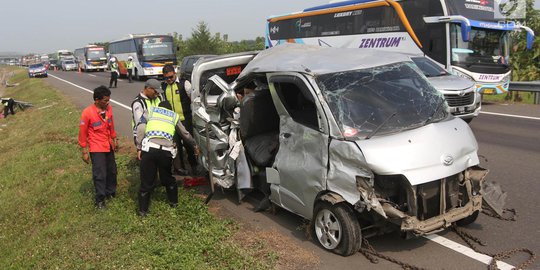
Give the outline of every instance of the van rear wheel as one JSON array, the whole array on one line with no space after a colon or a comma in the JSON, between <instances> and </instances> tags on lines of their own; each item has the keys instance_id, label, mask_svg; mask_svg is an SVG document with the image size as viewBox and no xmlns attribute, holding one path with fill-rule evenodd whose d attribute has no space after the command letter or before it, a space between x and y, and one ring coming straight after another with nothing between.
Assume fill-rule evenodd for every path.
<instances>
[{"instance_id":1,"label":"van rear wheel","mask_svg":"<svg viewBox=\"0 0 540 270\"><path fill-rule=\"evenodd\" d=\"M322 247L333 252L343 256L349 256L357 252L361 246L361 229L358 220L353 211L347 204L343 203L332 205L325 202L320 202L315 209L315 217L312 223L314 235L316 236L319 243Z\"/></svg>"}]
</instances>

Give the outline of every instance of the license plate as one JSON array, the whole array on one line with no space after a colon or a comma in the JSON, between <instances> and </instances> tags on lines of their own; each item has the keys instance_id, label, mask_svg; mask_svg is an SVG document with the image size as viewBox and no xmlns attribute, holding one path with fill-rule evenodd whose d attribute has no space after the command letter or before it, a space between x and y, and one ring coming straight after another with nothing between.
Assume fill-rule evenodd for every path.
<instances>
[{"instance_id":1,"label":"license plate","mask_svg":"<svg viewBox=\"0 0 540 270\"><path fill-rule=\"evenodd\" d=\"M487 88L489 89L486 89L482 92L485 94L494 94L495 90L491 88Z\"/></svg>"}]
</instances>

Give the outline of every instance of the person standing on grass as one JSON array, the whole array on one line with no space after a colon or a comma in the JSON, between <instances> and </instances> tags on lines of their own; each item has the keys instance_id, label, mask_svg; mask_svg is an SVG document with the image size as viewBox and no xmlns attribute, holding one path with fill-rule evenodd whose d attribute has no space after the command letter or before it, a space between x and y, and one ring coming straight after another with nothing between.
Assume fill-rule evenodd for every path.
<instances>
[{"instance_id":1,"label":"person standing on grass","mask_svg":"<svg viewBox=\"0 0 540 270\"><path fill-rule=\"evenodd\" d=\"M161 101L160 95L163 91L160 84L158 80L154 79L149 79L144 83L144 88L135 98L131 105L132 111L132 125L134 141L137 147L137 129L140 124L144 124L148 121L148 117L149 111L154 107L158 106Z\"/></svg>"},{"instance_id":2,"label":"person standing on grass","mask_svg":"<svg viewBox=\"0 0 540 270\"><path fill-rule=\"evenodd\" d=\"M171 170L173 158L176 156L177 150L173 138L176 133L183 139L186 146L191 148L197 155L199 151L193 138L182 124L178 114L173 111L169 101L164 101L159 104L159 107L153 107L149 111L149 118L147 123L139 125L138 130L144 133L137 137L138 158L140 161L140 174L141 182L138 197L138 215L143 217L148 214L151 194L155 186L154 182L158 171L161 182L165 187L168 200L171 207L176 207L178 203L178 187L175 179L172 174Z\"/></svg>"},{"instance_id":3,"label":"person standing on grass","mask_svg":"<svg viewBox=\"0 0 540 270\"><path fill-rule=\"evenodd\" d=\"M95 102L83 110L79 126L78 144L81 148L83 161L87 163L92 162L92 177L95 189L95 206L99 209L105 209L105 198L109 199L115 197L116 193L117 179L117 167L114 152L118 150L118 146L117 135L114 126L112 107L109 104L111 93L110 89L102 85L94 89L93 98Z\"/></svg>"},{"instance_id":4,"label":"person standing on grass","mask_svg":"<svg viewBox=\"0 0 540 270\"><path fill-rule=\"evenodd\" d=\"M191 84L186 79L178 79L174 67L170 64L166 64L162 70L163 76L165 80L161 86L164 92L164 99L170 103L174 112L177 113L182 124L190 134L193 134L192 120L191 101L190 95L191 93ZM184 166L182 150L184 146L181 139L178 135L175 135L175 141L178 148L178 157L180 161L180 168L176 168L175 171L184 175L188 173L181 168ZM192 174L197 170L198 163L193 151L190 147L185 147L187 155L187 159L190 166Z\"/></svg>"}]
</instances>

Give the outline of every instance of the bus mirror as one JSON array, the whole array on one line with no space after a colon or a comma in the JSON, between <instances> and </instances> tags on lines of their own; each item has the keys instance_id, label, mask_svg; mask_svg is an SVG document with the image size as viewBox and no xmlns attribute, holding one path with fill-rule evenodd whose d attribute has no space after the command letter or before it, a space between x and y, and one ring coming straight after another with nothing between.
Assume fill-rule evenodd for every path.
<instances>
[{"instance_id":1,"label":"bus mirror","mask_svg":"<svg viewBox=\"0 0 540 270\"><path fill-rule=\"evenodd\" d=\"M527 39L527 50L533 49L532 48L532 46L534 42L535 35L534 31L530 28L526 26L520 25L516 25L518 28L523 29L527 32L526 41Z\"/></svg>"},{"instance_id":2,"label":"bus mirror","mask_svg":"<svg viewBox=\"0 0 540 270\"><path fill-rule=\"evenodd\" d=\"M451 16L440 16L424 17L424 21L427 23L460 23L461 29L462 40L465 42L468 42L470 37L471 25L470 20L462 16L457 15L453 15Z\"/></svg>"}]
</instances>

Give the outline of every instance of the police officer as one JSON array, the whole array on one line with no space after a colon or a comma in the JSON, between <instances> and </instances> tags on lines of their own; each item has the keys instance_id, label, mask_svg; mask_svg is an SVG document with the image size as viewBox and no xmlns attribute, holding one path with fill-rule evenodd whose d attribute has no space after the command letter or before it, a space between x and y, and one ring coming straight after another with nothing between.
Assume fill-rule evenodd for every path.
<instances>
[{"instance_id":1,"label":"police officer","mask_svg":"<svg viewBox=\"0 0 540 270\"><path fill-rule=\"evenodd\" d=\"M130 83L132 83L132 77L134 65L133 61L133 57L132 56L128 56L128 59L126 63L127 74L129 82Z\"/></svg>"},{"instance_id":2,"label":"police officer","mask_svg":"<svg viewBox=\"0 0 540 270\"><path fill-rule=\"evenodd\" d=\"M144 130L144 136L137 136L137 142L140 147L138 153L138 157L140 160L140 173L141 183L138 196L138 213L141 217L147 215L150 203L150 197L154 187L154 183L158 170L162 184L165 186L168 200L171 207L176 207L178 202L178 189L176 181L171 172L172 161L176 154L176 147L173 141L174 134L178 134L182 138L187 147L192 148L197 155L198 149L193 138L181 123L179 115L173 111L168 101L164 101L159 104L159 107L153 107L149 112L149 118Z\"/></svg>"},{"instance_id":3,"label":"police officer","mask_svg":"<svg viewBox=\"0 0 540 270\"><path fill-rule=\"evenodd\" d=\"M186 79L177 79L176 72L173 66L167 63L162 70L165 81L161 84L164 91L164 99L170 102L172 106L172 110L178 114L182 123L190 134L193 132L192 123L191 98L190 99L191 85ZM196 170L197 164L197 160L193 152L190 148L186 147L188 162L192 170L192 172ZM175 140L177 143L179 154L180 163L183 165L183 155L181 154L182 148L182 143L176 135Z\"/></svg>"},{"instance_id":4,"label":"police officer","mask_svg":"<svg viewBox=\"0 0 540 270\"><path fill-rule=\"evenodd\" d=\"M144 83L144 88L135 98L131 105L132 111L132 126L134 138L135 145L137 145L137 128L141 123L146 124L148 117L149 111L154 107L158 106L161 101L161 97L160 96L163 91L159 81L155 79L149 79Z\"/></svg>"},{"instance_id":5,"label":"police officer","mask_svg":"<svg viewBox=\"0 0 540 270\"><path fill-rule=\"evenodd\" d=\"M110 60L110 65L111 75L110 79L109 88L113 88L113 82L114 84L114 88L117 88L118 74L118 64L115 57L112 57Z\"/></svg>"}]
</instances>

